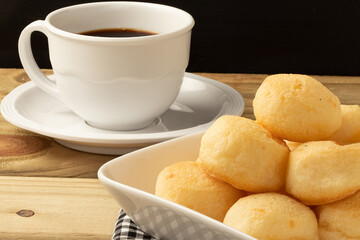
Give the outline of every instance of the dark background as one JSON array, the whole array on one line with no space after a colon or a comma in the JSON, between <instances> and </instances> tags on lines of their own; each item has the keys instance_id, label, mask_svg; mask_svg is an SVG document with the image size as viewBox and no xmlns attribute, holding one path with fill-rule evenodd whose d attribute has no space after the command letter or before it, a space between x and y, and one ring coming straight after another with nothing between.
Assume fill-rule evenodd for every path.
<instances>
[{"instance_id":1,"label":"dark background","mask_svg":"<svg viewBox=\"0 0 360 240\"><path fill-rule=\"evenodd\" d=\"M234 0L155 0L150 2L160 3L177 7L189 12L194 18L196 23L193 30L190 62L187 71L194 72L262 73L268 74L275 73L295 73L329 75L360 75L360 1L310 1ZM22 29L28 24L35 20L44 19L49 12L65 6L93 1L73 0L63 0L59 1L39 0L35 1L23 0L0 0L0 68L22 68L17 51L17 40ZM36 32L33 36L33 50L38 63L41 68L51 68L47 50L47 42L46 37Z\"/></svg>"}]
</instances>

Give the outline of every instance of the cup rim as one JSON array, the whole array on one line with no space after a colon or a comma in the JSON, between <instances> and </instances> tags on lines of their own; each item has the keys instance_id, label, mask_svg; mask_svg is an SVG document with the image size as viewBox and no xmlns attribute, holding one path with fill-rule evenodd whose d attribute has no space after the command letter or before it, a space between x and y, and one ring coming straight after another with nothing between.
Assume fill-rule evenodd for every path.
<instances>
[{"instance_id":1,"label":"cup rim","mask_svg":"<svg viewBox=\"0 0 360 240\"><path fill-rule=\"evenodd\" d=\"M60 8L51 12L47 15L45 19L45 23L50 31L51 32L57 35L75 40L94 42L102 43L106 42L111 43L138 43L151 41L174 37L190 31L195 24L193 17L187 12L181 9L174 7L162 4L143 2L138 2L136 1L132 2L128 1L112 2L98 2L78 4ZM144 5L163 8L167 8L180 13L188 19L188 22L182 27L175 31L172 31L167 33L136 37L100 37L83 35L76 33L69 32L56 27L51 22L51 18L56 15L60 13L69 9L77 8L81 8L85 6L94 5L115 5L113 4L126 5Z\"/></svg>"}]
</instances>

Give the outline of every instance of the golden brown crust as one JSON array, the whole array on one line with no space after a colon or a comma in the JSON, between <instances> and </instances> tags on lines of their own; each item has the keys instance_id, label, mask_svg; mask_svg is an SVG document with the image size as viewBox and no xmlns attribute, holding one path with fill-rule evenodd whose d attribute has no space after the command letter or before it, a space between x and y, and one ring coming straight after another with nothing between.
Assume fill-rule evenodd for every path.
<instances>
[{"instance_id":1,"label":"golden brown crust","mask_svg":"<svg viewBox=\"0 0 360 240\"><path fill-rule=\"evenodd\" d=\"M330 140L343 144L348 144L360 142L360 106L358 105L341 105L342 117L342 121L341 128L332 135L329 139Z\"/></svg>"},{"instance_id":2,"label":"golden brown crust","mask_svg":"<svg viewBox=\"0 0 360 240\"><path fill-rule=\"evenodd\" d=\"M267 240L271 239L275 240L287 240L291 239L302 240L318 240L318 227L315 215L310 209L301 203L289 197L275 193L263 193L261 194L255 194L239 199L229 210L224 219L224 223L252 236L260 240Z\"/></svg>"},{"instance_id":3,"label":"golden brown crust","mask_svg":"<svg viewBox=\"0 0 360 240\"><path fill-rule=\"evenodd\" d=\"M252 192L276 191L284 187L286 166L289 153L289 149L283 141L275 138L263 127L259 124L249 119L236 116L222 116L208 129L202 138L199 156L197 163L204 169L217 178L230 184L239 189Z\"/></svg>"},{"instance_id":4,"label":"golden brown crust","mask_svg":"<svg viewBox=\"0 0 360 240\"><path fill-rule=\"evenodd\" d=\"M222 221L228 209L241 197L245 195L245 192L239 190L224 182L218 180L205 173L194 161L185 161L176 163L163 169L158 176L156 186L155 195L164 198L182 205L204 214L219 221Z\"/></svg>"},{"instance_id":5,"label":"golden brown crust","mask_svg":"<svg viewBox=\"0 0 360 240\"><path fill-rule=\"evenodd\" d=\"M352 194L360 189L360 143L343 146L331 141L306 142L294 149L290 154L286 178L286 191L308 205L318 205L333 202L346 197Z\"/></svg>"},{"instance_id":6,"label":"golden brown crust","mask_svg":"<svg viewBox=\"0 0 360 240\"><path fill-rule=\"evenodd\" d=\"M339 99L322 84L310 76L295 74L275 74L267 77L258 89L253 102L254 113L256 120L267 128L271 133L280 138L297 142L303 142L326 139L341 127L341 112Z\"/></svg>"},{"instance_id":7,"label":"golden brown crust","mask_svg":"<svg viewBox=\"0 0 360 240\"><path fill-rule=\"evenodd\" d=\"M345 199L329 204L323 205L316 208L319 218L319 230L320 240L360 240L360 192L358 192Z\"/></svg>"}]
</instances>

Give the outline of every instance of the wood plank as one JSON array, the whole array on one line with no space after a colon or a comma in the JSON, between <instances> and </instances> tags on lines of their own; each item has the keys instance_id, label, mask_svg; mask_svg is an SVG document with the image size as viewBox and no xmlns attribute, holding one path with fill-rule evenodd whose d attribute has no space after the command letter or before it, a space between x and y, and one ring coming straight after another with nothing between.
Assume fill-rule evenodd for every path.
<instances>
[{"instance_id":1,"label":"wood plank","mask_svg":"<svg viewBox=\"0 0 360 240\"><path fill-rule=\"evenodd\" d=\"M92 239L110 239L112 234L115 222L120 208L115 201L106 191L97 179L52 178L34 177L7 177L1 176L0 181L0 239L4 240L11 239Z\"/></svg>"},{"instance_id":2,"label":"wood plank","mask_svg":"<svg viewBox=\"0 0 360 240\"><path fill-rule=\"evenodd\" d=\"M0 115L0 239L100 239L110 239L118 212L120 208L102 186L96 178L97 169L104 163L114 157L80 152L59 145L53 139L35 134L16 127L8 123ZM246 106L243 116L254 119L252 101L259 86L267 75L248 74L197 73L200 75L214 79L229 85L241 93L244 98ZM322 76L314 76L338 96L342 104L360 104L360 77ZM0 69L0 100L14 88L29 80L23 69ZM51 70L44 70L45 74L50 74ZM24 176L42 176L40 177L22 177ZM60 178L46 178L51 176Z\"/></svg>"},{"instance_id":3,"label":"wood plank","mask_svg":"<svg viewBox=\"0 0 360 240\"><path fill-rule=\"evenodd\" d=\"M69 177L96 178L98 168L106 162L114 158L116 156L110 156L86 153L67 148L57 143L51 138L42 136L16 127L9 123L0 115L0 176L32 176L55 177ZM16 87L30 80L23 69L0 69L0 100ZM44 70L44 74L51 74L52 70Z\"/></svg>"},{"instance_id":4,"label":"wood plank","mask_svg":"<svg viewBox=\"0 0 360 240\"><path fill-rule=\"evenodd\" d=\"M53 139L41 136L16 127L7 122L0 115L0 176L32 176L55 177L71 177L96 178L96 172L100 166L116 156L108 156L85 153L67 148L55 142ZM263 74L241 74L207 73L195 73L203 76L220 81L232 87L241 93L245 101L245 110L243 116L249 118L254 119L252 101L255 95L257 89L267 75ZM338 96L340 100L343 104L360 104L360 77L324 76L314 76ZM30 80L23 69L0 69L0 100L13 89L23 83ZM20 145L15 149L9 149L14 146L15 142ZM52 70L42 70L47 74L51 74ZM17 154L9 155L9 151ZM40 143L43 143L42 147L38 147ZM32 152L36 147L38 151ZM29 147L26 153L26 146Z\"/></svg>"}]
</instances>

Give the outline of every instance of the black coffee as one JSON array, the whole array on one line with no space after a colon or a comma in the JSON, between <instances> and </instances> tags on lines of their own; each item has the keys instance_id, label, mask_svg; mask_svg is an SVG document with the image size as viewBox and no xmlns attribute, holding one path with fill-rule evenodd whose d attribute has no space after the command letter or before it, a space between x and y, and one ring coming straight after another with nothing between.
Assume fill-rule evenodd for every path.
<instances>
[{"instance_id":1,"label":"black coffee","mask_svg":"<svg viewBox=\"0 0 360 240\"><path fill-rule=\"evenodd\" d=\"M113 28L109 29L99 29L85 32L79 33L82 35L92 36L101 37L139 37L143 36L156 35L157 33L152 32L143 30L127 28Z\"/></svg>"}]
</instances>

